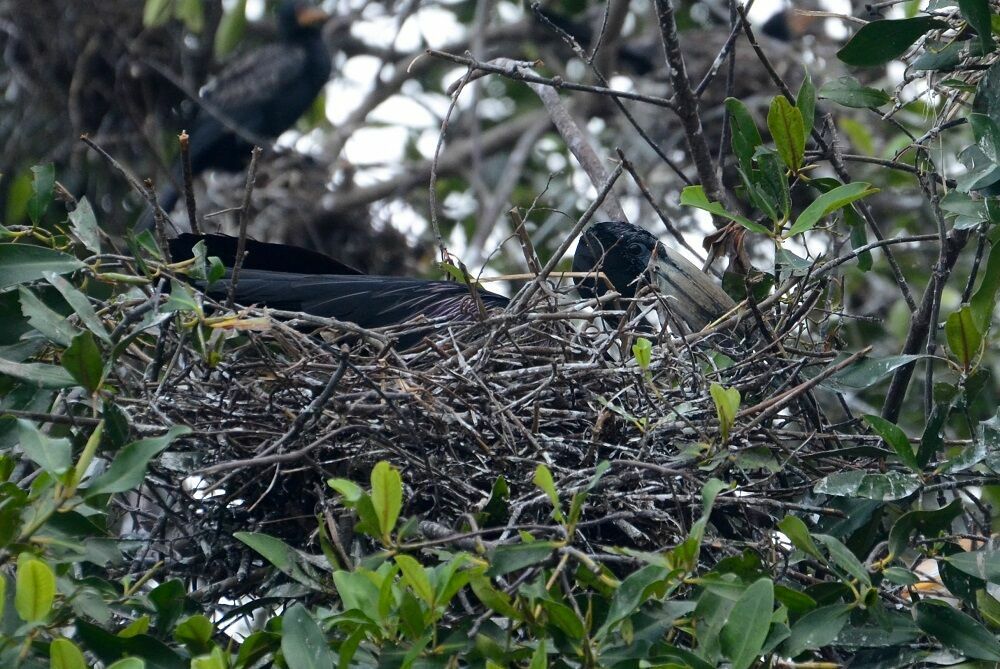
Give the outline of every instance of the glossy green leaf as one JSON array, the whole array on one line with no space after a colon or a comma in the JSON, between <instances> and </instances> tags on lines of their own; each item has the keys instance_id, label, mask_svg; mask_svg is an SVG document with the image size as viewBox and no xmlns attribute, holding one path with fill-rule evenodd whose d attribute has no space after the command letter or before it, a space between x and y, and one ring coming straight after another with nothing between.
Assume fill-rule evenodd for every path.
<instances>
[{"instance_id":1,"label":"glossy green leaf","mask_svg":"<svg viewBox=\"0 0 1000 669\"><path fill-rule=\"evenodd\" d=\"M823 545L829 553L830 560L850 576L856 579L862 584L867 586L871 584L870 577L863 564L845 544L835 537L822 534L814 534L814 539Z\"/></svg>"},{"instance_id":2,"label":"glossy green leaf","mask_svg":"<svg viewBox=\"0 0 1000 669\"><path fill-rule=\"evenodd\" d=\"M727 442L740 406L741 397L738 388L726 388L714 382L710 387L710 393L715 405L720 425L722 443Z\"/></svg>"},{"instance_id":3,"label":"glossy green leaf","mask_svg":"<svg viewBox=\"0 0 1000 669\"><path fill-rule=\"evenodd\" d=\"M595 634L596 639L604 639L610 631L635 612L644 600L644 595L649 588L667 578L670 572L664 567L657 565L647 565L628 575L615 590L605 621Z\"/></svg>"},{"instance_id":4,"label":"glossy green leaf","mask_svg":"<svg viewBox=\"0 0 1000 669\"><path fill-rule=\"evenodd\" d=\"M325 636L319 626L306 609L300 604L295 604L282 615L282 630L281 649L288 669L332 669L336 664L336 659L329 647Z\"/></svg>"},{"instance_id":5,"label":"glossy green leaf","mask_svg":"<svg viewBox=\"0 0 1000 669\"><path fill-rule=\"evenodd\" d=\"M949 348L956 357L963 368L967 372L978 357L983 341L983 332L979 330L970 307L966 305L949 315L945 323L945 333Z\"/></svg>"},{"instance_id":6,"label":"glossy green leaf","mask_svg":"<svg viewBox=\"0 0 1000 669\"><path fill-rule=\"evenodd\" d=\"M921 481L917 476L891 471L884 473L870 473L863 471L848 471L831 474L820 480L814 487L816 492L840 497L856 497L884 501L902 499L911 495L921 487Z\"/></svg>"},{"instance_id":7,"label":"glossy green leaf","mask_svg":"<svg viewBox=\"0 0 1000 669\"><path fill-rule=\"evenodd\" d=\"M490 565L487 575L491 577L499 576L537 564L547 560L559 549L559 543L551 541L537 541L529 543L499 546L488 554Z\"/></svg>"},{"instance_id":8,"label":"glossy green leaf","mask_svg":"<svg viewBox=\"0 0 1000 669\"><path fill-rule=\"evenodd\" d=\"M866 182L855 182L840 186L817 197L797 218L794 224L784 235L786 239L810 230L824 218L833 212L846 206L855 201L868 196L879 191Z\"/></svg>"},{"instance_id":9,"label":"glossy green leaf","mask_svg":"<svg viewBox=\"0 0 1000 669\"><path fill-rule=\"evenodd\" d=\"M39 224L52 201L55 183L55 171L52 163L32 167L31 171L33 176L31 197L28 202L27 211L29 217L33 224Z\"/></svg>"},{"instance_id":10,"label":"glossy green leaf","mask_svg":"<svg viewBox=\"0 0 1000 669\"><path fill-rule=\"evenodd\" d=\"M0 288L31 282L43 278L47 272L63 274L75 271L84 267L83 263L68 254L42 247L26 244L0 244Z\"/></svg>"},{"instance_id":11,"label":"glossy green leaf","mask_svg":"<svg viewBox=\"0 0 1000 669\"><path fill-rule=\"evenodd\" d=\"M732 214L727 211L718 202L709 202L702 186L695 185L685 187L680 198L680 204L693 207L707 211L713 214L736 222L751 231L770 236L771 232L766 227L737 214Z\"/></svg>"},{"instance_id":12,"label":"glossy green leaf","mask_svg":"<svg viewBox=\"0 0 1000 669\"><path fill-rule=\"evenodd\" d=\"M1000 602L984 590L981 589L976 592L976 605L977 611L986 623L995 630L1000 629Z\"/></svg>"},{"instance_id":13,"label":"glossy green leaf","mask_svg":"<svg viewBox=\"0 0 1000 669\"><path fill-rule=\"evenodd\" d=\"M838 58L849 65L860 67L868 67L881 65L904 54L918 39L929 31L948 27L946 23L930 17L924 16L905 19L892 20L888 19L873 21L862 26L837 53Z\"/></svg>"},{"instance_id":14,"label":"glossy green leaf","mask_svg":"<svg viewBox=\"0 0 1000 669\"><path fill-rule=\"evenodd\" d=\"M118 453L106 471L90 483L84 493L89 498L97 495L124 492L140 485L144 477L148 463L151 459L170 446L175 439L191 432L189 426L175 425L162 436L143 439L129 444Z\"/></svg>"},{"instance_id":15,"label":"glossy green leaf","mask_svg":"<svg viewBox=\"0 0 1000 669\"><path fill-rule=\"evenodd\" d=\"M806 133L804 122L801 111L790 103L784 96L778 95L772 100L767 118L767 124L778 152L787 167L795 173L801 166L805 151Z\"/></svg>"},{"instance_id":16,"label":"glossy green leaf","mask_svg":"<svg viewBox=\"0 0 1000 669\"><path fill-rule=\"evenodd\" d=\"M65 388L77 385L76 381L65 369L60 366L38 363L20 363L0 358L0 375L6 375L35 385L40 388Z\"/></svg>"},{"instance_id":17,"label":"glossy green leaf","mask_svg":"<svg viewBox=\"0 0 1000 669\"><path fill-rule=\"evenodd\" d=\"M92 333L103 341L110 343L110 337L104 325L96 313L88 297L60 275L52 273L46 273L44 277L62 296L73 309L82 322Z\"/></svg>"},{"instance_id":18,"label":"glossy green leaf","mask_svg":"<svg viewBox=\"0 0 1000 669\"><path fill-rule=\"evenodd\" d=\"M70 439L64 438L52 438L40 430L33 422L23 419L17 419L20 447L28 457L43 469L57 478L66 473L72 464Z\"/></svg>"},{"instance_id":19,"label":"glossy green leaf","mask_svg":"<svg viewBox=\"0 0 1000 669\"><path fill-rule=\"evenodd\" d=\"M817 92L809 72L805 70L804 77L802 82L796 95L796 106L800 112L804 126L805 138L811 133L814 125Z\"/></svg>"},{"instance_id":20,"label":"glossy green leaf","mask_svg":"<svg viewBox=\"0 0 1000 669\"><path fill-rule=\"evenodd\" d=\"M51 568L44 562L38 559L29 557L18 561L15 592L15 609L22 620L31 623L40 622L47 617L52 607L56 590L55 576Z\"/></svg>"},{"instance_id":21,"label":"glossy green leaf","mask_svg":"<svg viewBox=\"0 0 1000 669\"><path fill-rule=\"evenodd\" d=\"M818 547L813 540L804 521L795 516L788 515L778 523L779 530L786 535L795 547L809 555L816 558L820 558L821 554Z\"/></svg>"},{"instance_id":22,"label":"glossy green leaf","mask_svg":"<svg viewBox=\"0 0 1000 669\"><path fill-rule=\"evenodd\" d=\"M884 442L892 448L903 463L913 471L919 472L921 468L909 439L903 430L889 421L876 415L866 414L863 418L873 430L877 434L882 438Z\"/></svg>"},{"instance_id":23,"label":"glossy green leaf","mask_svg":"<svg viewBox=\"0 0 1000 669\"><path fill-rule=\"evenodd\" d=\"M898 355L879 358L865 358L840 371L823 381L820 385L830 390L847 393L856 392L872 386L886 378L898 368L926 357L922 355Z\"/></svg>"},{"instance_id":24,"label":"glossy green leaf","mask_svg":"<svg viewBox=\"0 0 1000 669\"><path fill-rule=\"evenodd\" d=\"M541 490L545 493L553 507L553 516L560 522L564 522L564 517L562 512L558 493L550 470L544 464L540 463L536 467L532 481Z\"/></svg>"},{"instance_id":25,"label":"glossy green leaf","mask_svg":"<svg viewBox=\"0 0 1000 669\"><path fill-rule=\"evenodd\" d=\"M247 27L246 10L247 0L238 0L223 16L215 35L214 48L216 59L220 60L233 51L243 37Z\"/></svg>"},{"instance_id":26,"label":"glossy green leaf","mask_svg":"<svg viewBox=\"0 0 1000 669\"><path fill-rule=\"evenodd\" d=\"M63 366L84 389L91 393L96 392L100 387L102 382L104 366L101 351L90 331L83 331L76 335L62 354L61 361Z\"/></svg>"},{"instance_id":27,"label":"glossy green leaf","mask_svg":"<svg viewBox=\"0 0 1000 669\"><path fill-rule=\"evenodd\" d=\"M371 473L371 499L379 524L379 528L383 537L387 537L395 527L402 507L402 482L400 472L385 461L381 461L376 464Z\"/></svg>"},{"instance_id":28,"label":"glossy green leaf","mask_svg":"<svg viewBox=\"0 0 1000 669\"><path fill-rule=\"evenodd\" d=\"M995 247L990 253L984 267L980 270L981 282L969 301L969 307L974 317L977 330L981 332L986 332L992 322L993 314L996 307L998 292L1000 292L1000 252Z\"/></svg>"},{"instance_id":29,"label":"glossy green leaf","mask_svg":"<svg viewBox=\"0 0 1000 669\"><path fill-rule=\"evenodd\" d=\"M909 511L898 518L893 524L888 537L888 545L890 556L900 556L907 549L911 535L916 531L929 539L941 532L946 532L950 530L951 522L962 513L962 503L956 499L944 507L932 510L919 510Z\"/></svg>"},{"instance_id":30,"label":"glossy green leaf","mask_svg":"<svg viewBox=\"0 0 1000 669\"><path fill-rule=\"evenodd\" d=\"M884 105L891 101L892 97L882 90L862 85L856 78L849 76L843 76L836 79L828 80L821 86L818 94L820 98L827 99L845 107L854 108L876 108Z\"/></svg>"},{"instance_id":31,"label":"glossy green leaf","mask_svg":"<svg viewBox=\"0 0 1000 669\"><path fill-rule=\"evenodd\" d=\"M78 333L78 330L69 323L64 315L60 314L52 309L27 288L20 286L18 292L21 312L31 326L51 342L68 347Z\"/></svg>"},{"instance_id":32,"label":"glossy green leaf","mask_svg":"<svg viewBox=\"0 0 1000 669\"><path fill-rule=\"evenodd\" d=\"M87 664L83 655L79 648L71 640L61 637L52 640L49 648L50 666L51 669L88 669Z\"/></svg>"},{"instance_id":33,"label":"glossy green leaf","mask_svg":"<svg viewBox=\"0 0 1000 669\"><path fill-rule=\"evenodd\" d=\"M721 646L725 655L730 658L733 669L748 669L759 657L770 628L774 604L774 585L770 578L760 578L747 588L733 606L721 634Z\"/></svg>"},{"instance_id":34,"label":"glossy green leaf","mask_svg":"<svg viewBox=\"0 0 1000 669\"><path fill-rule=\"evenodd\" d=\"M995 636L976 620L958 610L949 604L940 601L924 599L913 606L913 617L918 627L950 648L969 657L994 662L1000 661L1000 645Z\"/></svg>"},{"instance_id":35,"label":"glossy green leaf","mask_svg":"<svg viewBox=\"0 0 1000 669\"><path fill-rule=\"evenodd\" d=\"M762 137L750 112L744 103L735 98L726 98L725 105L730 117L732 132L732 145L733 151L743 169L749 171L752 158L757 148L763 144Z\"/></svg>"},{"instance_id":36,"label":"glossy green leaf","mask_svg":"<svg viewBox=\"0 0 1000 669\"><path fill-rule=\"evenodd\" d=\"M819 608L804 615L792 625L790 637L784 642L784 651L787 656L794 657L807 650L815 650L825 647L836 638L848 620L851 607L845 604L834 604Z\"/></svg>"},{"instance_id":37,"label":"glossy green leaf","mask_svg":"<svg viewBox=\"0 0 1000 669\"><path fill-rule=\"evenodd\" d=\"M638 337L632 348L632 352L635 359L640 368L644 370L648 369L651 363L652 342L644 337Z\"/></svg>"},{"instance_id":38,"label":"glossy green leaf","mask_svg":"<svg viewBox=\"0 0 1000 669\"><path fill-rule=\"evenodd\" d=\"M989 54L993 49L993 41L989 0L957 0L962 15L978 35L982 54Z\"/></svg>"},{"instance_id":39,"label":"glossy green leaf","mask_svg":"<svg viewBox=\"0 0 1000 669\"><path fill-rule=\"evenodd\" d=\"M394 561L400 569L404 580L413 592L430 607L435 605L435 591L424 568L417 560L410 556L401 554L393 557Z\"/></svg>"},{"instance_id":40,"label":"glossy green leaf","mask_svg":"<svg viewBox=\"0 0 1000 669\"><path fill-rule=\"evenodd\" d=\"M959 570L983 580L993 583L1000 583L1000 550L987 549L958 553L948 556L942 556L938 558Z\"/></svg>"},{"instance_id":41,"label":"glossy green leaf","mask_svg":"<svg viewBox=\"0 0 1000 669\"><path fill-rule=\"evenodd\" d=\"M93 209L86 196L80 198L74 210L68 215L71 226L71 230L75 237L89 250L95 253L101 253L101 240L99 228Z\"/></svg>"}]
</instances>

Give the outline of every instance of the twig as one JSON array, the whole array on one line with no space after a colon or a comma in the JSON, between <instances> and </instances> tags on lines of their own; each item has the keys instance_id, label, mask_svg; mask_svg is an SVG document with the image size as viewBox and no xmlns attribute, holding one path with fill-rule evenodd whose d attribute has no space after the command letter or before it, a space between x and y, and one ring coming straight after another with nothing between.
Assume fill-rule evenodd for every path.
<instances>
[{"instance_id":1,"label":"twig","mask_svg":"<svg viewBox=\"0 0 1000 669\"><path fill-rule=\"evenodd\" d=\"M201 234L197 218L196 203L193 188L193 177L191 161L189 136L183 129L178 137L179 143L183 177L183 190L190 228L193 233L197 235Z\"/></svg>"},{"instance_id":2,"label":"twig","mask_svg":"<svg viewBox=\"0 0 1000 669\"><path fill-rule=\"evenodd\" d=\"M255 185L258 162L262 149L258 146L254 146L251 152L251 161L247 173L244 195L239 215L239 233L236 252L231 273L228 302L228 309L234 309L236 292L240 270L243 262L246 249L246 233L249 217L249 211L253 189Z\"/></svg>"}]
</instances>

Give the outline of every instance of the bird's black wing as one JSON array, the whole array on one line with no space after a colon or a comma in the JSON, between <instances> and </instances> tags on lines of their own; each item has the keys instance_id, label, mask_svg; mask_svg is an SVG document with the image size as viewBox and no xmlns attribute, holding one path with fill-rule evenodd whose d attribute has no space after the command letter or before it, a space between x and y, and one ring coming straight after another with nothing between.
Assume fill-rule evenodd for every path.
<instances>
[{"instance_id":1,"label":"bird's black wing","mask_svg":"<svg viewBox=\"0 0 1000 669\"><path fill-rule=\"evenodd\" d=\"M411 278L361 275L318 275L251 270L240 273L237 285L236 300L239 304L265 306L272 308L295 311L352 322L366 328L375 328L401 324L421 316L428 318L449 317L457 320L474 317L478 310L467 286L458 283ZM479 294L486 308L506 307L508 298L480 289ZM228 293L229 282L225 280L214 283L208 292L220 298Z\"/></svg>"},{"instance_id":2,"label":"bird's black wing","mask_svg":"<svg viewBox=\"0 0 1000 669\"><path fill-rule=\"evenodd\" d=\"M283 42L279 42L261 47L238 58L226 66L211 84L205 88L202 97L221 111L226 112L233 120L243 122L246 110L253 110L272 101L275 95L280 93L286 82L293 81L300 76L308 60L305 50Z\"/></svg>"},{"instance_id":3,"label":"bird's black wing","mask_svg":"<svg viewBox=\"0 0 1000 669\"><path fill-rule=\"evenodd\" d=\"M262 242L247 238L246 243L246 253L242 265L242 269L305 274L350 275L361 275L360 271L324 254L299 247L283 244ZM205 242L208 256L217 256L225 267L234 266L238 243L238 238L225 235L212 234L202 235L184 233L169 241L171 257L175 262L193 257L193 248L200 240Z\"/></svg>"}]
</instances>

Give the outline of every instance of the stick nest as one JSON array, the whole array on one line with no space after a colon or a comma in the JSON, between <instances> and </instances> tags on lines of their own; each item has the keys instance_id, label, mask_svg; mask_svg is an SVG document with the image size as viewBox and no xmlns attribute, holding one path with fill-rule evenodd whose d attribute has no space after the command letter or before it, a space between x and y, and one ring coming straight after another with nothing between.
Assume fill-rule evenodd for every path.
<instances>
[{"instance_id":1,"label":"stick nest","mask_svg":"<svg viewBox=\"0 0 1000 669\"><path fill-rule=\"evenodd\" d=\"M700 512L701 491L708 478L720 478L732 486L719 499L712 524L719 530L718 556L739 553L749 544L765 540L775 521L802 505L803 495L819 475L845 467L836 456L809 459L831 449L831 439L820 437L829 427L809 390L794 390L830 360L810 338L816 323L785 324L785 341L796 338L794 355L781 347L737 341L731 331L682 340L650 322L663 298L651 294L631 302L579 303L568 289L549 286L517 314L505 312L466 322L415 323L379 332L275 318L267 312L244 310L234 319L185 323L183 315L162 321L152 337L136 339L132 356L118 368L121 407L139 430L182 424L193 429L156 460L140 495L120 500L124 534L146 540L134 569L164 559L172 571L217 583L241 575L261 558L231 535L238 531L264 532L314 554L318 518L346 554L371 551L350 538L353 517L325 482L332 477L350 478L366 488L373 464L386 459L403 472L405 516L418 519L421 534L438 538L470 529L486 529L477 540L490 543L516 539L519 528L557 537L565 530L553 520L552 503L531 480L542 463L552 472L565 511L572 493L588 483L603 460L612 465L589 496L574 544L590 554L613 560L610 545L660 551L681 541ZM709 390L713 383L741 391L741 411L724 442L718 410ZM382 342L417 328L427 331L423 345L402 353ZM652 342L651 362L644 371L631 350L640 337ZM778 396L789 398L776 407L759 403ZM233 596L247 586L235 578Z\"/></svg>"}]
</instances>

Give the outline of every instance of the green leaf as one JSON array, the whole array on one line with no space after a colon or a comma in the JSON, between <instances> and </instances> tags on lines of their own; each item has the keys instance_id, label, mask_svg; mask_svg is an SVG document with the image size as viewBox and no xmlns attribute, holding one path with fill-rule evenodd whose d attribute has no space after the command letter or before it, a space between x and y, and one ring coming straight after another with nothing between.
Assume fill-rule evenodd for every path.
<instances>
[{"instance_id":1,"label":"green leaf","mask_svg":"<svg viewBox=\"0 0 1000 669\"><path fill-rule=\"evenodd\" d=\"M747 588L733 606L721 634L722 651L731 659L733 669L748 669L759 657L770 627L774 604L774 583L768 578L760 578Z\"/></svg>"},{"instance_id":2,"label":"green leaf","mask_svg":"<svg viewBox=\"0 0 1000 669\"><path fill-rule=\"evenodd\" d=\"M620 623L627 618L637 612L638 607L645 601L644 596L649 588L665 580L671 572L661 565L647 565L628 575L615 590L605 621L595 635L595 639L601 640Z\"/></svg>"},{"instance_id":3,"label":"green leaf","mask_svg":"<svg viewBox=\"0 0 1000 669\"><path fill-rule=\"evenodd\" d=\"M795 173L801 166L804 155L806 136L804 122L801 111L794 107L784 96L778 95L772 101L767 118L767 124L779 154L787 167Z\"/></svg>"},{"instance_id":4,"label":"green leaf","mask_svg":"<svg viewBox=\"0 0 1000 669\"><path fill-rule=\"evenodd\" d=\"M146 669L146 664L144 660L136 657L128 657L116 661L108 666L107 669Z\"/></svg>"},{"instance_id":5,"label":"green leaf","mask_svg":"<svg viewBox=\"0 0 1000 669\"><path fill-rule=\"evenodd\" d=\"M52 607L56 590L55 576L51 568L44 562L32 557L18 560L15 595L15 609L23 621L30 623L40 622L48 615Z\"/></svg>"},{"instance_id":6,"label":"green leaf","mask_svg":"<svg viewBox=\"0 0 1000 669\"><path fill-rule=\"evenodd\" d=\"M83 388L93 395L100 387L102 382L104 367L101 352L91 332L83 331L76 335L61 356L61 362L63 366Z\"/></svg>"},{"instance_id":7,"label":"green leaf","mask_svg":"<svg viewBox=\"0 0 1000 669\"><path fill-rule=\"evenodd\" d=\"M60 637L53 640L49 646L50 666L51 669L87 669L87 665L84 657L82 653L74 643L68 639Z\"/></svg>"},{"instance_id":8,"label":"green leaf","mask_svg":"<svg viewBox=\"0 0 1000 669\"><path fill-rule=\"evenodd\" d=\"M589 492L595 487L603 476L610 468L610 462L603 460L595 467L594 475L583 489L576 492L572 498L569 516L569 523L574 525L578 522L583 509L583 505Z\"/></svg>"},{"instance_id":9,"label":"green leaf","mask_svg":"<svg viewBox=\"0 0 1000 669\"><path fill-rule=\"evenodd\" d=\"M804 615L791 627L791 634L784 644L784 652L789 657L794 657L807 650L816 650L827 646L836 638L848 620L851 607L845 604L835 604L819 608Z\"/></svg>"},{"instance_id":10,"label":"green leaf","mask_svg":"<svg viewBox=\"0 0 1000 669\"><path fill-rule=\"evenodd\" d=\"M194 654L202 654L210 651L214 628L209 618L201 614L197 614L189 617L178 624L174 630L174 638L179 642L184 644Z\"/></svg>"},{"instance_id":11,"label":"green leaf","mask_svg":"<svg viewBox=\"0 0 1000 669\"><path fill-rule=\"evenodd\" d=\"M63 274L75 271L85 266L82 262L67 254L43 247L26 244L0 244L0 289L19 284L28 283L43 278L47 272Z\"/></svg>"},{"instance_id":12,"label":"green leaf","mask_svg":"<svg viewBox=\"0 0 1000 669\"><path fill-rule=\"evenodd\" d=\"M945 602L925 599L915 604L912 609L914 620L920 629L949 647L969 657L994 662L1000 661L1000 645L993 634L988 631L983 625Z\"/></svg>"},{"instance_id":13,"label":"green leaf","mask_svg":"<svg viewBox=\"0 0 1000 669\"><path fill-rule=\"evenodd\" d=\"M813 537L825 546L830 555L831 561L849 575L856 579L863 585L870 586L871 582L869 574L861 562L847 546L838 539L829 535L817 534Z\"/></svg>"},{"instance_id":14,"label":"green leaf","mask_svg":"<svg viewBox=\"0 0 1000 669\"><path fill-rule=\"evenodd\" d=\"M821 558L821 554L816 544L814 543L806 525L801 519L795 516L789 515L778 523L779 530L786 535L795 547L809 555L816 558Z\"/></svg>"},{"instance_id":15,"label":"green leaf","mask_svg":"<svg viewBox=\"0 0 1000 669\"><path fill-rule=\"evenodd\" d=\"M190 433L190 428L186 426L174 425L162 436L143 439L129 444L118 453L107 470L89 484L83 495L88 498L96 495L117 493L132 489L141 484L149 461L166 448L177 438Z\"/></svg>"},{"instance_id":16,"label":"green leaf","mask_svg":"<svg viewBox=\"0 0 1000 669\"><path fill-rule=\"evenodd\" d=\"M890 530L888 540L888 546L890 557L901 556L908 546L909 538L914 532L918 532L927 538L931 538L940 532L949 530L952 521L962 513L963 508L960 500L955 499L945 507L934 510L925 511L921 510L909 511L898 518Z\"/></svg>"},{"instance_id":17,"label":"green leaf","mask_svg":"<svg viewBox=\"0 0 1000 669\"><path fill-rule=\"evenodd\" d=\"M400 472L391 466L387 461L381 461L376 464L371 473L371 499L379 524L379 528L384 538L388 538L395 526L399 516L402 505L402 484Z\"/></svg>"},{"instance_id":18,"label":"green leaf","mask_svg":"<svg viewBox=\"0 0 1000 669\"><path fill-rule=\"evenodd\" d=\"M19 363L0 358L0 374L5 375L34 384L40 388L63 388L75 386L77 382L65 369L60 366L38 363Z\"/></svg>"},{"instance_id":19,"label":"green leaf","mask_svg":"<svg viewBox=\"0 0 1000 669\"><path fill-rule=\"evenodd\" d=\"M988 54L993 50L993 42L991 20L991 12L988 0L957 0L962 15L978 34L983 55Z\"/></svg>"},{"instance_id":20,"label":"green leaf","mask_svg":"<svg viewBox=\"0 0 1000 669\"><path fill-rule=\"evenodd\" d=\"M202 0L177 0L175 12L175 16L182 21L190 32L197 34L202 32L204 28L204 13Z\"/></svg>"},{"instance_id":21,"label":"green leaf","mask_svg":"<svg viewBox=\"0 0 1000 669\"><path fill-rule=\"evenodd\" d=\"M876 108L886 104L891 101L892 97L882 90L862 85L856 78L849 76L843 76L836 79L826 81L819 89L819 98L828 99L842 106L852 108Z\"/></svg>"},{"instance_id":22,"label":"green leaf","mask_svg":"<svg viewBox=\"0 0 1000 669\"><path fill-rule=\"evenodd\" d=\"M868 67L881 65L904 54L919 38L929 31L948 27L947 23L925 16L906 19L873 21L861 27L837 53L838 58L849 65L860 67Z\"/></svg>"},{"instance_id":23,"label":"green leaf","mask_svg":"<svg viewBox=\"0 0 1000 669\"><path fill-rule=\"evenodd\" d=\"M25 455L45 470L57 478L66 473L72 464L71 451L71 444L68 438L51 438L40 430L33 422L23 419L18 419L19 444Z\"/></svg>"},{"instance_id":24,"label":"green leaf","mask_svg":"<svg viewBox=\"0 0 1000 669\"><path fill-rule=\"evenodd\" d=\"M1000 251L995 248L990 251L985 267L981 272L982 280L978 288L970 299L969 307L975 319L976 330L985 333L991 324L997 300L998 292L1000 292Z\"/></svg>"},{"instance_id":25,"label":"green leaf","mask_svg":"<svg viewBox=\"0 0 1000 669\"><path fill-rule=\"evenodd\" d=\"M337 664L334 656L320 627L305 608L300 604L295 604L282 615L282 630L281 649L288 669L331 669Z\"/></svg>"},{"instance_id":26,"label":"green leaf","mask_svg":"<svg viewBox=\"0 0 1000 669\"><path fill-rule=\"evenodd\" d=\"M62 277L50 272L44 275L45 280L55 287L78 316L83 324L95 335L103 341L110 343L110 336L96 313L87 296Z\"/></svg>"},{"instance_id":27,"label":"green leaf","mask_svg":"<svg viewBox=\"0 0 1000 669\"><path fill-rule=\"evenodd\" d=\"M344 497L345 501L352 503L357 503L365 493L363 489L352 481L346 479L332 478L326 482L330 487Z\"/></svg>"},{"instance_id":28,"label":"green leaf","mask_svg":"<svg viewBox=\"0 0 1000 669\"><path fill-rule=\"evenodd\" d=\"M805 70L803 80L796 95L796 106L800 112L802 119L806 138L813 129L814 123L817 92L808 70Z\"/></svg>"},{"instance_id":29,"label":"green leaf","mask_svg":"<svg viewBox=\"0 0 1000 669\"><path fill-rule=\"evenodd\" d=\"M703 186L696 185L684 187L680 200L681 205L693 207L707 211L713 214L736 222L750 230L771 237L771 231L757 223L737 214L728 213L718 202L710 202L704 192Z\"/></svg>"},{"instance_id":30,"label":"green leaf","mask_svg":"<svg viewBox=\"0 0 1000 669\"><path fill-rule=\"evenodd\" d=\"M987 623L994 629L1000 629L1000 602L989 594L984 590L981 589L976 591L976 607L977 611Z\"/></svg>"},{"instance_id":31,"label":"green leaf","mask_svg":"<svg viewBox=\"0 0 1000 669\"><path fill-rule=\"evenodd\" d=\"M880 358L866 358L844 369L821 382L820 386L836 392L852 393L873 386L900 367L914 362L925 357L924 355L899 355Z\"/></svg>"},{"instance_id":32,"label":"green leaf","mask_svg":"<svg viewBox=\"0 0 1000 669\"><path fill-rule=\"evenodd\" d=\"M651 359L652 343L647 339L640 336L632 346L632 352L637 363L642 370L647 370L651 363Z\"/></svg>"},{"instance_id":33,"label":"green leaf","mask_svg":"<svg viewBox=\"0 0 1000 669\"><path fill-rule=\"evenodd\" d=\"M966 305L949 315L945 324L945 334L950 349L962 365L964 370L968 372L972 364L977 358L983 343L983 333L978 329L970 307Z\"/></svg>"},{"instance_id":34,"label":"green leaf","mask_svg":"<svg viewBox=\"0 0 1000 669\"><path fill-rule=\"evenodd\" d=\"M532 655L531 660L529 665L529 669L547 669L547 651L545 638L541 638L538 643Z\"/></svg>"},{"instance_id":35,"label":"green leaf","mask_svg":"<svg viewBox=\"0 0 1000 669\"><path fill-rule=\"evenodd\" d=\"M74 210L68 214L72 232L85 248L95 253L101 253L101 241L98 223L89 200L84 195L78 202Z\"/></svg>"},{"instance_id":36,"label":"green leaf","mask_svg":"<svg viewBox=\"0 0 1000 669\"><path fill-rule=\"evenodd\" d=\"M948 556L939 556L939 559L944 561L963 572L989 582L1000 583L1000 551L988 549L958 553Z\"/></svg>"},{"instance_id":37,"label":"green leaf","mask_svg":"<svg viewBox=\"0 0 1000 669\"><path fill-rule=\"evenodd\" d=\"M247 0L238 0L233 7L223 15L215 35L214 50L216 60L221 60L232 51L243 37L247 27L246 10Z\"/></svg>"},{"instance_id":38,"label":"green leaf","mask_svg":"<svg viewBox=\"0 0 1000 669\"><path fill-rule=\"evenodd\" d=\"M487 575L491 577L499 576L537 564L547 560L553 555L560 546L559 542L547 541L537 541L530 543L498 546L488 554L490 565Z\"/></svg>"},{"instance_id":39,"label":"green leaf","mask_svg":"<svg viewBox=\"0 0 1000 669\"><path fill-rule=\"evenodd\" d=\"M835 211L842 208L855 201L879 191L866 182L853 182L853 183L840 186L821 195L815 200L799 215L791 228L782 236L786 239L812 229L819 221Z\"/></svg>"},{"instance_id":40,"label":"green leaf","mask_svg":"<svg viewBox=\"0 0 1000 669\"><path fill-rule=\"evenodd\" d=\"M476 597L486 606L498 614L513 621L523 621L523 616L513 605L509 595L502 591L494 588L489 578L482 576L472 577L469 584Z\"/></svg>"},{"instance_id":41,"label":"green leaf","mask_svg":"<svg viewBox=\"0 0 1000 669\"><path fill-rule=\"evenodd\" d=\"M713 383L710 387L710 393L715 404L720 425L722 439L722 443L726 443L735 421L736 415L739 409L741 398L739 391L735 388L725 388L719 384Z\"/></svg>"},{"instance_id":42,"label":"green leaf","mask_svg":"<svg viewBox=\"0 0 1000 669\"><path fill-rule=\"evenodd\" d=\"M30 169L33 175L32 194L28 202L27 210L29 218L34 225L38 225L41 221L53 198L55 179L54 165L50 163L43 165L35 166Z\"/></svg>"},{"instance_id":43,"label":"green leaf","mask_svg":"<svg viewBox=\"0 0 1000 669\"><path fill-rule=\"evenodd\" d=\"M31 326L49 340L62 346L68 346L79 331L68 322L66 317L50 308L30 290L20 285L18 289L21 312Z\"/></svg>"},{"instance_id":44,"label":"green leaf","mask_svg":"<svg viewBox=\"0 0 1000 669\"><path fill-rule=\"evenodd\" d=\"M408 555L395 555L394 560L401 570L404 580L413 592L425 602L429 607L433 607L435 603L435 591L423 566L414 558Z\"/></svg>"},{"instance_id":45,"label":"green leaf","mask_svg":"<svg viewBox=\"0 0 1000 669\"><path fill-rule=\"evenodd\" d=\"M172 0L146 0L143 13L143 26L148 28L158 26L165 23L171 18Z\"/></svg>"},{"instance_id":46,"label":"green leaf","mask_svg":"<svg viewBox=\"0 0 1000 669\"><path fill-rule=\"evenodd\" d=\"M565 518L562 512L559 498L551 472L544 464L540 463L536 466L533 478L533 483L541 490L545 493L553 507L553 516L560 522L564 522Z\"/></svg>"},{"instance_id":47,"label":"green leaf","mask_svg":"<svg viewBox=\"0 0 1000 669\"><path fill-rule=\"evenodd\" d=\"M905 465L915 472L919 472L921 468L908 438L901 428L877 415L865 414L864 419L883 440L886 444L890 446Z\"/></svg>"},{"instance_id":48,"label":"green leaf","mask_svg":"<svg viewBox=\"0 0 1000 669\"><path fill-rule=\"evenodd\" d=\"M749 110L744 103L735 98L727 98L724 103L729 114L732 128L732 145L733 151L744 171L749 172L751 168L752 158L757 148L764 143L754 120Z\"/></svg>"},{"instance_id":49,"label":"green leaf","mask_svg":"<svg viewBox=\"0 0 1000 669\"><path fill-rule=\"evenodd\" d=\"M891 471L884 473L870 473L863 471L834 472L820 480L814 487L816 492L834 496L847 497L861 497L874 500L887 501L902 499L911 495L921 487L921 482L918 476Z\"/></svg>"}]
</instances>

